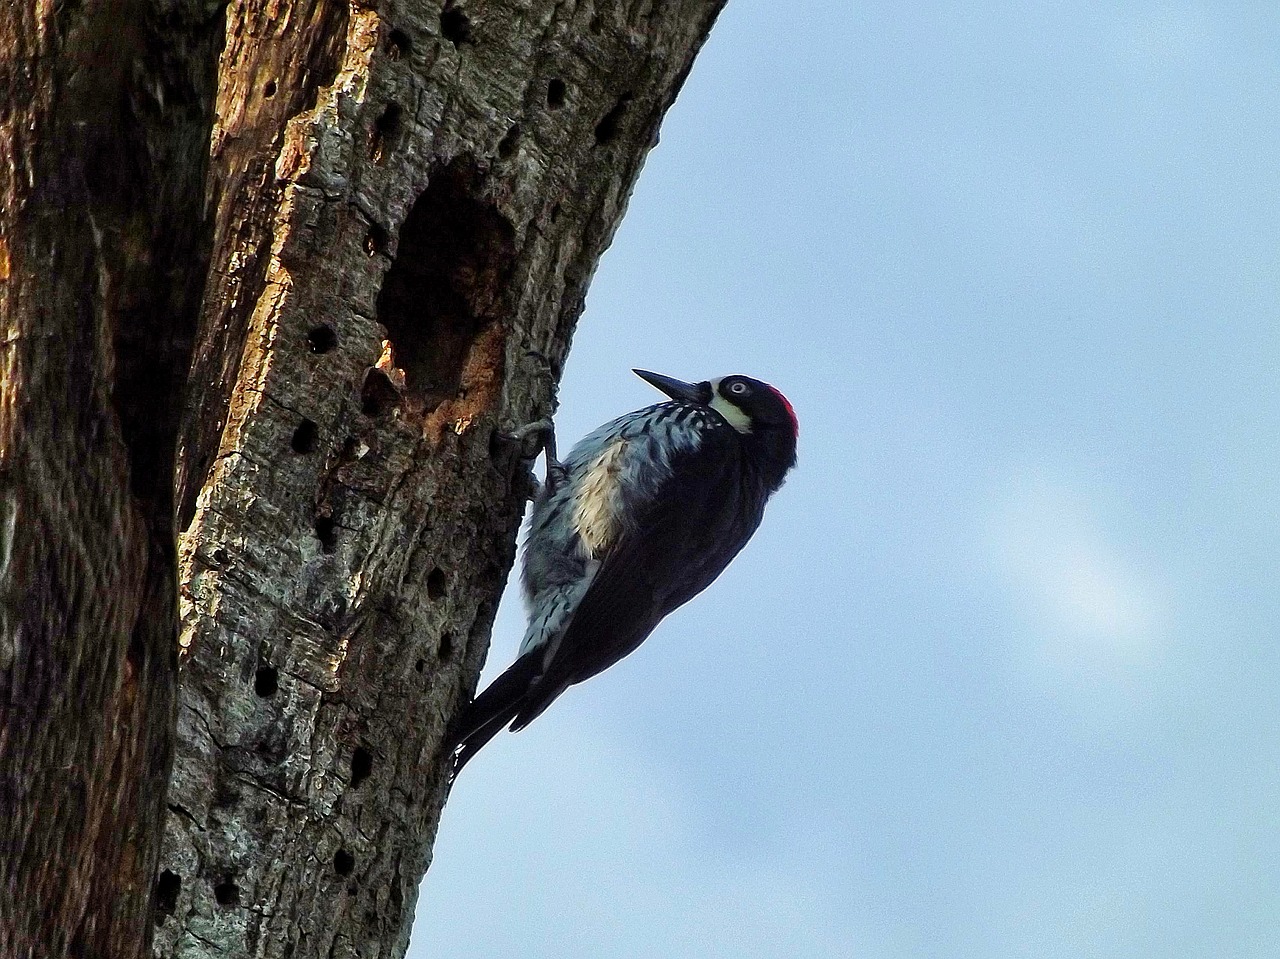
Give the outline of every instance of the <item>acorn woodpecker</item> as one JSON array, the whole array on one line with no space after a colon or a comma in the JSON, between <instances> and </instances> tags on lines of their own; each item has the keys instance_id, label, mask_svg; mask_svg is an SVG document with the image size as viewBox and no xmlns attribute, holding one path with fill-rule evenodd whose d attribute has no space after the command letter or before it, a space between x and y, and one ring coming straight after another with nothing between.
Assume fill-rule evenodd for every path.
<instances>
[{"instance_id":1,"label":"acorn woodpecker","mask_svg":"<svg viewBox=\"0 0 1280 959\"><path fill-rule=\"evenodd\" d=\"M759 526L766 503L795 463L798 423L790 403L775 387L739 374L694 384L636 369L635 373L672 399L614 419L579 442L562 465L554 462L553 434L549 437L547 481L535 501L525 546L522 584L530 621L517 660L457 716L446 745L456 753L454 774L505 725L518 731L543 712L564 690L599 673L635 650L665 616L702 591L726 568Z\"/></svg>"}]
</instances>

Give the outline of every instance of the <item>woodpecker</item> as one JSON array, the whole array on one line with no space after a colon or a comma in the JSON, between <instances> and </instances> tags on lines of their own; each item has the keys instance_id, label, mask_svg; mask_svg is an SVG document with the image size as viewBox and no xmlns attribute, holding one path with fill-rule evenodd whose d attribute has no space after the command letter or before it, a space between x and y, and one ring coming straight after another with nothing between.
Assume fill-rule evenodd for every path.
<instances>
[{"instance_id":1,"label":"woodpecker","mask_svg":"<svg viewBox=\"0 0 1280 959\"><path fill-rule=\"evenodd\" d=\"M594 676L637 649L664 617L708 587L750 539L761 521L765 505L795 463L799 422L783 393L759 380L737 374L694 384L637 369L633 372L671 398L609 422L578 442L562 465L554 461L554 434L547 429L547 481L535 500L523 556L522 584L529 622L517 660L459 714L447 742L455 757L454 774L504 726L516 731L529 724L569 687Z\"/></svg>"}]
</instances>

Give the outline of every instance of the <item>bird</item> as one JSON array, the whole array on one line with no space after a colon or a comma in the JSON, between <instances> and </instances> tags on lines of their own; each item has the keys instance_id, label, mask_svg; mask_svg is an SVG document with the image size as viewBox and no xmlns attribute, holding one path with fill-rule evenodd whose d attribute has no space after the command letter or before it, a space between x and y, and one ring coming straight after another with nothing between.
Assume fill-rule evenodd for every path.
<instances>
[{"instance_id":1,"label":"bird","mask_svg":"<svg viewBox=\"0 0 1280 959\"><path fill-rule=\"evenodd\" d=\"M453 776L504 727L516 732L538 717L564 690L605 670L637 649L664 617L707 588L743 548L759 526L767 503L795 464L799 427L793 406L777 388L749 376L731 375L694 383L639 369L632 371L670 398L612 420L579 441L562 464L555 460L554 428L544 420L522 430L541 431L547 459L546 480L535 497L523 552L522 585L529 622L516 660L458 714L444 743L454 757Z\"/></svg>"}]
</instances>

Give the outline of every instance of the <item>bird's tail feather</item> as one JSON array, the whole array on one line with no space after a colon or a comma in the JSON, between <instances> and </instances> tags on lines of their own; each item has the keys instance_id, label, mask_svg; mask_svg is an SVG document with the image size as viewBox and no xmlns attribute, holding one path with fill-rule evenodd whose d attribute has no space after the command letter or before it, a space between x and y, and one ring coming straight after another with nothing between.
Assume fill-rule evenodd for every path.
<instances>
[{"instance_id":1,"label":"bird's tail feather","mask_svg":"<svg viewBox=\"0 0 1280 959\"><path fill-rule=\"evenodd\" d=\"M471 757L510 722L523 708L532 686L542 669L543 649L535 648L521 656L462 711L455 721L447 742L448 751L459 750L454 767L454 776Z\"/></svg>"}]
</instances>

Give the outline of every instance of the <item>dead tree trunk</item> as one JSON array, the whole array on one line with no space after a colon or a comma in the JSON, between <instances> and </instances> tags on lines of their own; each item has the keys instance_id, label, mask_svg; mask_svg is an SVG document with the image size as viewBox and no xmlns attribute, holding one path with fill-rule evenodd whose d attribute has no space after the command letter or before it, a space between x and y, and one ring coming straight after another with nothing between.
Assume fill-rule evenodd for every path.
<instances>
[{"instance_id":1,"label":"dead tree trunk","mask_svg":"<svg viewBox=\"0 0 1280 959\"><path fill-rule=\"evenodd\" d=\"M0 956L134 956L144 947L152 891L157 956L400 956L447 787L438 747L447 719L476 681L523 506L523 470L499 431L547 414L591 274L617 224L644 157L723 0L313 0L92 0L78 5L12 0L0 9L0 359ZM181 583L180 672L174 674L175 582Z\"/></svg>"},{"instance_id":2,"label":"dead tree trunk","mask_svg":"<svg viewBox=\"0 0 1280 959\"><path fill-rule=\"evenodd\" d=\"M109 3L52 4L36 0L8 0L0 5L0 957L131 957L144 955L173 734L177 625L172 472L179 405L205 274L202 198L219 30L200 3Z\"/></svg>"}]
</instances>

